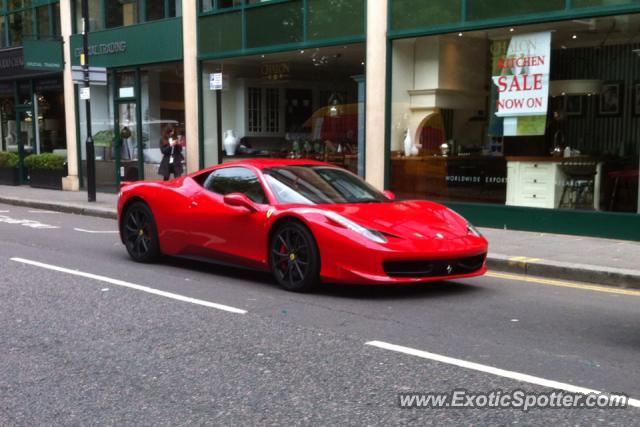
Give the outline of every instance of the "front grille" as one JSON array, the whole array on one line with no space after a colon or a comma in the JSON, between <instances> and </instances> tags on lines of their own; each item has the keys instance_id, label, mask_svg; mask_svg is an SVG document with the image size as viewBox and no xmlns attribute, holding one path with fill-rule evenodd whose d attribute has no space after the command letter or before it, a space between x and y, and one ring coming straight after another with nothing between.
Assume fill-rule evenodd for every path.
<instances>
[{"instance_id":1,"label":"front grille","mask_svg":"<svg viewBox=\"0 0 640 427\"><path fill-rule=\"evenodd\" d=\"M425 260L397 261L389 261L383 262L383 268L386 274L391 277L429 277L448 276L466 274L472 273L482 268L486 254L482 254L477 256L449 259Z\"/></svg>"}]
</instances>

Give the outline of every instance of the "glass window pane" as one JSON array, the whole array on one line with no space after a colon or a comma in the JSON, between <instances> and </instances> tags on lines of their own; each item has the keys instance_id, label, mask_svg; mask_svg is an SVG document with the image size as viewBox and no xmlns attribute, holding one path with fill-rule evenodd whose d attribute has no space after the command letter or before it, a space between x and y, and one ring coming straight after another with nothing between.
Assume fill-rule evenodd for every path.
<instances>
[{"instance_id":1,"label":"glass window pane","mask_svg":"<svg viewBox=\"0 0 640 427\"><path fill-rule=\"evenodd\" d=\"M214 7L214 0L202 0L202 12L207 12L213 9Z\"/></svg>"},{"instance_id":2,"label":"glass window pane","mask_svg":"<svg viewBox=\"0 0 640 427\"><path fill-rule=\"evenodd\" d=\"M333 0L308 0L308 35L309 39L321 39L364 35L365 21L365 0L341 1L337 2Z\"/></svg>"},{"instance_id":3,"label":"glass window pane","mask_svg":"<svg viewBox=\"0 0 640 427\"><path fill-rule=\"evenodd\" d=\"M6 20L6 16L0 16L0 47L7 47L8 45L5 35Z\"/></svg>"},{"instance_id":4,"label":"glass window pane","mask_svg":"<svg viewBox=\"0 0 640 427\"><path fill-rule=\"evenodd\" d=\"M203 82L202 105L204 116L210 118L203 122L205 166L239 157L272 157L303 158L327 161L355 172L363 172L364 132L364 44L350 44L228 59L203 62ZM223 89L219 91L209 89L217 73L222 73ZM217 96L221 97L221 123L217 124Z\"/></svg>"},{"instance_id":5,"label":"glass window pane","mask_svg":"<svg viewBox=\"0 0 640 427\"><path fill-rule=\"evenodd\" d=\"M177 17L182 16L182 0L170 0L169 5L169 16L172 17Z\"/></svg>"},{"instance_id":6,"label":"glass window pane","mask_svg":"<svg viewBox=\"0 0 640 427\"><path fill-rule=\"evenodd\" d=\"M229 8L242 5L242 0L217 0L217 4L219 9Z\"/></svg>"},{"instance_id":7,"label":"glass window pane","mask_svg":"<svg viewBox=\"0 0 640 427\"><path fill-rule=\"evenodd\" d=\"M238 50L242 48L242 37L241 12L233 12L199 18L198 34L199 51L203 53L211 53L232 50Z\"/></svg>"},{"instance_id":8,"label":"glass window pane","mask_svg":"<svg viewBox=\"0 0 640 427\"><path fill-rule=\"evenodd\" d=\"M32 10L26 10L26 11L15 13L9 15L9 23L10 41L12 46L17 46L22 44L25 38L33 36L33 31Z\"/></svg>"},{"instance_id":9,"label":"glass window pane","mask_svg":"<svg viewBox=\"0 0 640 427\"><path fill-rule=\"evenodd\" d=\"M429 26L447 24L461 21L461 0L431 0L427 2L423 0L392 0L392 10L391 25L392 29L397 30Z\"/></svg>"},{"instance_id":10,"label":"glass window pane","mask_svg":"<svg viewBox=\"0 0 640 427\"><path fill-rule=\"evenodd\" d=\"M13 10L18 9L31 7L33 1L29 0L9 0L8 6L9 10Z\"/></svg>"},{"instance_id":11,"label":"glass window pane","mask_svg":"<svg viewBox=\"0 0 640 427\"><path fill-rule=\"evenodd\" d=\"M303 23L302 18L302 1L295 1L269 6L249 9L245 12L247 21L247 46L249 48L262 46L301 42L302 38Z\"/></svg>"},{"instance_id":12,"label":"glass window pane","mask_svg":"<svg viewBox=\"0 0 640 427\"><path fill-rule=\"evenodd\" d=\"M51 29L49 23L49 6L42 6L37 9L37 17L39 33L39 38L46 38L52 35Z\"/></svg>"},{"instance_id":13,"label":"glass window pane","mask_svg":"<svg viewBox=\"0 0 640 427\"><path fill-rule=\"evenodd\" d=\"M138 0L105 0L106 6L107 28L132 25L138 23Z\"/></svg>"},{"instance_id":14,"label":"glass window pane","mask_svg":"<svg viewBox=\"0 0 640 427\"><path fill-rule=\"evenodd\" d=\"M150 21L154 20L163 19L165 16L164 4L164 0L146 0L146 6L147 20Z\"/></svg>"},{"instance_id":15,"label":"glass window pane","mask_svg":"<svg viewBox=\"0 0 640 427\"><path fill-rule=\"evenodd\" d=\"M158 164L162 159L161 145L168 143L170 139L174 139L181 147L181 154L186 160L186 144L184 100L184 81L182 75L182 62L141 68L141 85L140 92L142 119L142 139L145 168L144 179L158 179Z\"/></svg>"},{"instance_id":16,"label":"glass window pane","mask_svg":"<svg viewBox=\"0 0 640 427\"><path fill-rule=\"evenodd\" d=\"M101 3L102 0L88 0L89 16L89 31L96 31L104 29L103 22L103 11ZM78 33L81 33L82 29L82 10L80 1L75 1L75 10L76 28ZM59 16L59 2L56 5L58 20L58 26L60 21Z\"/></svg>"},{"instance_id":17,"label":"glass window pane","mask_svg":"<svg viewBox=\"0 0 640 427\"><path fill-rule=\"evenodd\" d=\"M638 4L640 1L638 0L572 0L572 8L597 7L602 7L623 5Z\"/></svg>"},{"instance_id":18,"label":"glass window pane","mask_svg":"<svg viewBox=\"0 0 640 427\"><path fill-rule=\"evenodd\" d=\"M53 14L53 24L52 35L55 36L60 36L61 34L61 24L60 9L60 5L61 4L57 3L56 4L52 6Z\"/></svg>"},{"instance_id":19,"label":"glass window pane","mask_svg":"<svg viewBox=\"0 0 640 427\"><path fill-rule=\"evenodd\" d=\"M467 0L467 19L472 21L475 20L480 20L506 16L512 16L557 11L565 9L565 0L538 0L534 1L526 0Z\"/></svg>"}]
</instances>

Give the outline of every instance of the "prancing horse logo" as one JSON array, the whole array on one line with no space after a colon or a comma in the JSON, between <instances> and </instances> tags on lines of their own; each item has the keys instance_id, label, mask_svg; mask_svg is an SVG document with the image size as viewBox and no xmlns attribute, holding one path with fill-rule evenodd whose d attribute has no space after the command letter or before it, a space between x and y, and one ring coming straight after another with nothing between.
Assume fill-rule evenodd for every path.
<instances>
[{"instance_id":1,"label":"prancing horse logo","mask_svg":"<svg viewBox=\"0 0 640 427\"><path fill-rule=\"evenodd\" d=\"M453 267L451 265L447 265L446 269L447 273L447 274L451 274L453 271Z\"/></svg>"}]
</instances>

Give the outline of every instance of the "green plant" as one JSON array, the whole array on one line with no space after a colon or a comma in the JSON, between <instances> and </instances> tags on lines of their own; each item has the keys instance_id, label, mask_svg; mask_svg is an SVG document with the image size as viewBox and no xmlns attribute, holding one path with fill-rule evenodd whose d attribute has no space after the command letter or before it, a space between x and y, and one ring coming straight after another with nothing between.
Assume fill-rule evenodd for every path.
<instances>
[{"instance_id":1,"label":"green plant","mask_svg":"<svg viewBox=\"0 0 640 427\"><path fill-rule=\"evenodd\" d=\"M25 159L25 165L30 169L55 170L61 170L65 169L66 165L66 158L52 153L44 153L40 154L29 155Z\"/></svg>"},{"instance_id":2,"label":"green plant","mask_svg":"<svg viewBox=\"0 0 640 427\"><path fill-rule=\"evenodd\" d=\"M8 152L4 152L0 151L0 167L8 167L10 168L17 167L19 162L19 158L17 154L16 153Z\"/></svg>"},{"instance_id":3,"label":"green plant","mask_svg":"<svg viewBox=\"0 0 640 427\"><path fill-rule=\"evenodd\" d=\"M103 130L98 132L93 135L94 145L97 146L110 147L114 141L115 137L113 130L107 129L109 130Z\"/></svg>"}]
</instances>

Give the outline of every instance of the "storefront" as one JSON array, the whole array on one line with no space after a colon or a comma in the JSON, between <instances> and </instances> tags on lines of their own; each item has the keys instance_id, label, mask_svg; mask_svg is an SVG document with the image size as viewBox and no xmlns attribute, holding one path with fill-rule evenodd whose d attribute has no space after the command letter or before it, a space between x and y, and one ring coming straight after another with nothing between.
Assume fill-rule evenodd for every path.
<instances>
[{"instance_id":1,"label":"storefront","mask_svg":"<svg viewBox=\"0 0 640 427\"><path fill-rule=\"evenodd\" d=\"M91 126L96 154L96 184L98 191L116 191L121 180L161 179L158 169L162 157L160 146L164 138L181 138L181 143L186 145L184 82L182 59L182 26L179 17L90 33L89 40L90 64L95 67L105 67L107 71L107 85L91 85ZM79 118L77 127L78 149L77 155L81 159L80 180L86 175L86 126L85 103L80 100L76 89L76 102ZM73 36L71 40L72 60L75 65L79 64L81 48L81 36Z\"/></svg>"},{"instance_id":2,"label":"storefront","mask_svg":"<svg viewBox=\"0 0 640 427\"><path fill-rule=\"evenodd\" d=\"M316 159L331 162L364 176L365 129L365 88L364 1L349 2L299 1L250 4L219 2L203 2L199 23L199 50L201 77L201 166L251 157Z\"/></svg>"},{"instance_id":3,"label":"storefront","mask_svg":"<svg viewBox=\"0 0 640 427\"><path fill-rule=\"evenodd\" d=\"M56 64L48 63L49 70L38 67L25 68L25 49L21 47L0 50L0 128L1 150L18 153L20 160L19 164L21 180L25 184L28 180L27 171L24 166L24 160L27 155L51 152L61 155L66 155L66 144L64 106L64 93L61 72L53 70L62 68L60 59Z\"/></svg>"},{"instance_id":4,"label":"storefront","mask_svg":"<svg viewBox=\"0 0 640 427\"><path fill-rule=\"evenodd\" d=\"M640 239L639 173L640 145L640 44L636 38L640 15L612 13L602 16L602 8L594 10L594 2L574 1L572 11L561 1L535 3L509 2L501 7L490 8L470 0L465 2L464 16L427 15L425 6L417 16L405 15L409 1L395 0L391 6L391 49L387 167L389 187L401 197L434 199L451 205L480 225ZM417 28L420 18L433 27ZM616 13L629 2L616 2ZM571 19L559 19L563 15L579 15Z\"/></svg>"}]
</instances>

